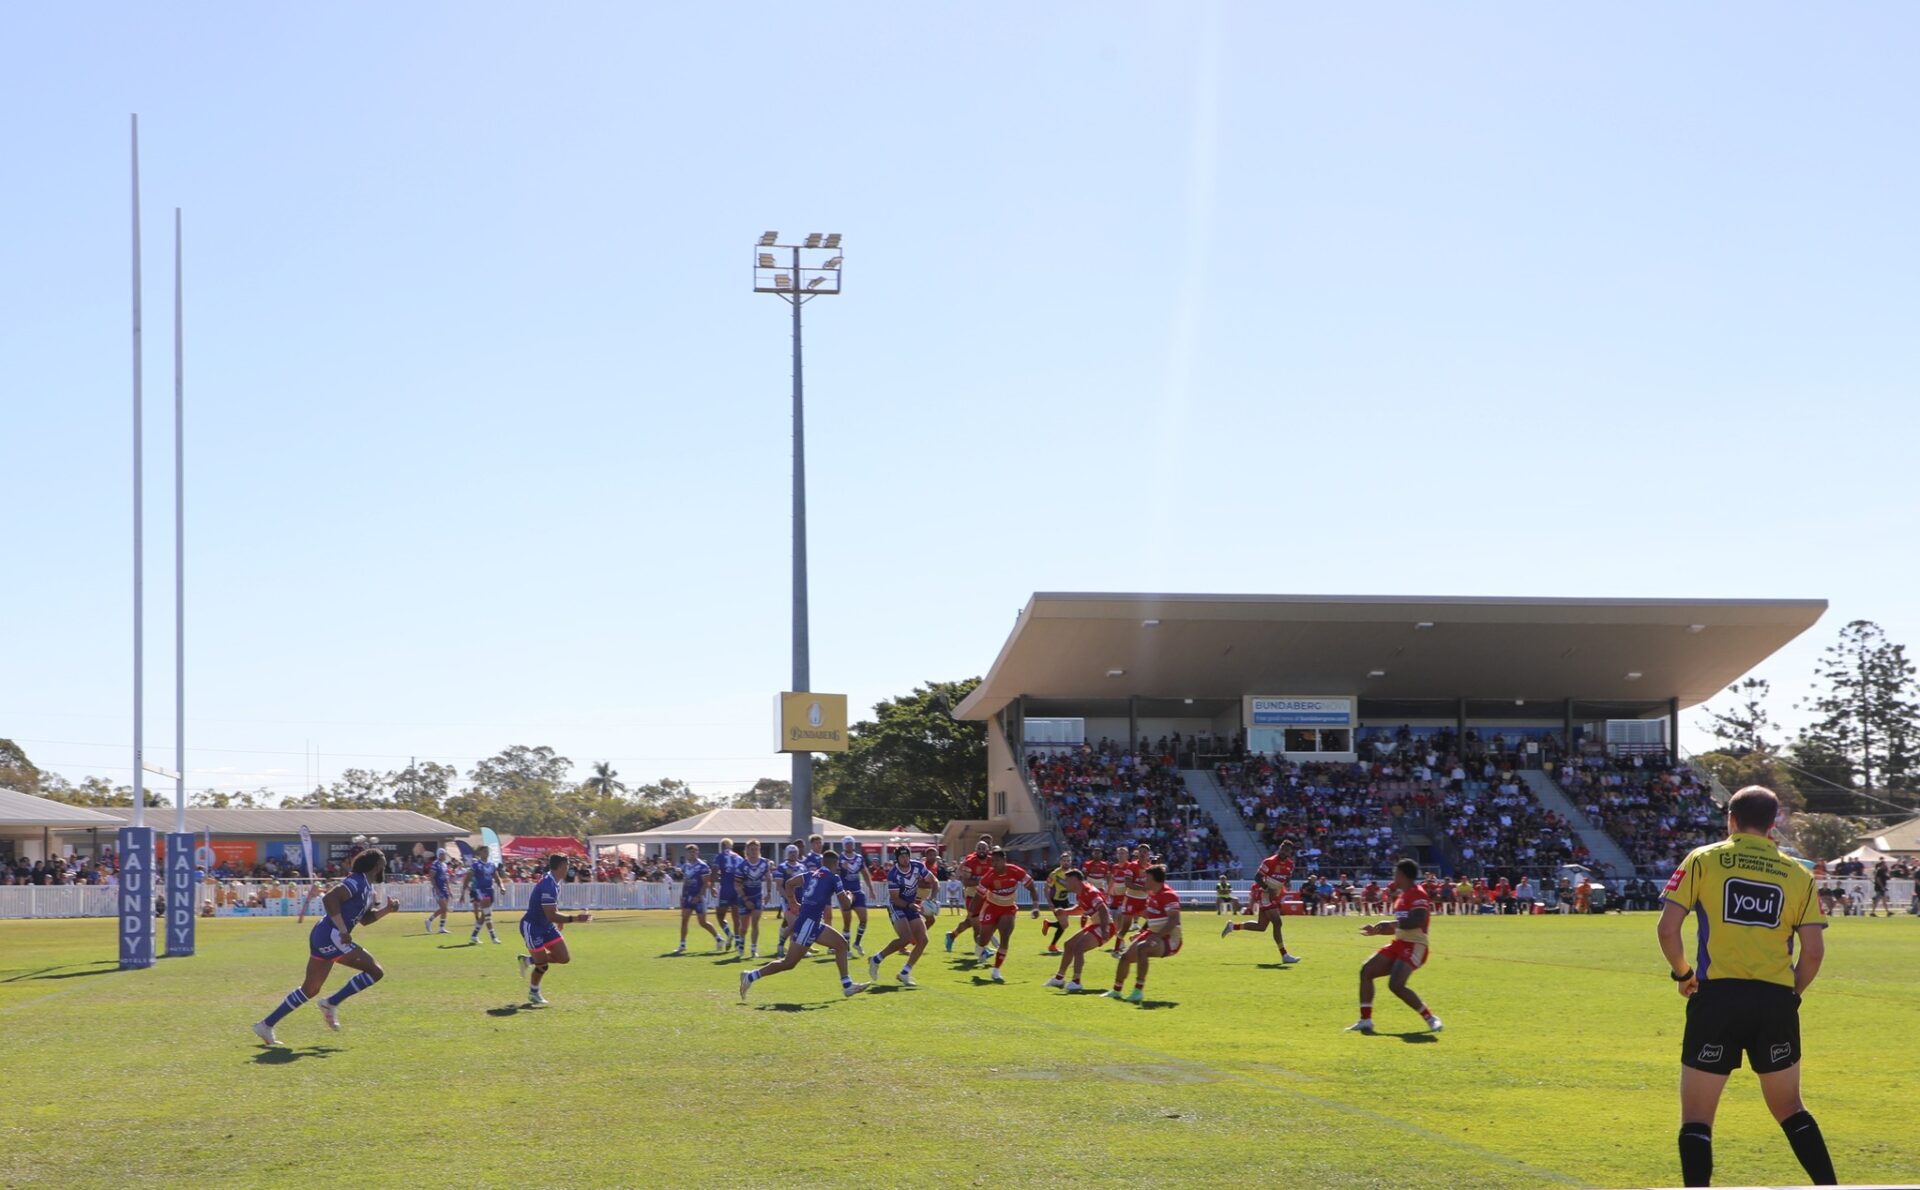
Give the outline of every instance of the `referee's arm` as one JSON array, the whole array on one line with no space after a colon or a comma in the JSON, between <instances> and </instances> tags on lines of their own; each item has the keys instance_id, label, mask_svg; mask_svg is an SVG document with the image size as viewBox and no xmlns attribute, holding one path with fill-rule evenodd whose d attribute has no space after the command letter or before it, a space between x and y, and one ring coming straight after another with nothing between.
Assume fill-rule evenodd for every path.
<instances>
[{"instance_id":1,"label":"referee's arm","mask_svg":"<svg viewBox=\"0 0 1920 1190\"><path fill-rule=\"evenodd\" d=\"M1794 930L1797 937L1799 957L1794 967L1795 974L1794 989L1796 996L1803 995L1818 973L1824 958L1824 929L1817 925L1803 925Z\"/></svg>"},{"instance_id":2,"label":"referee's arm","mask_svg":"<svg viewBox=\"0 0 1920 1190\"><path fill-rule=\"evenodd\" d=\"M1660 947L1669 964L1680 995L1688 997L1698 990L1697 974L1686 959L1681 927L1688 911L1678 902L1666 900L1657 927L1657 936Z\"/></svg>"}]
</instances>

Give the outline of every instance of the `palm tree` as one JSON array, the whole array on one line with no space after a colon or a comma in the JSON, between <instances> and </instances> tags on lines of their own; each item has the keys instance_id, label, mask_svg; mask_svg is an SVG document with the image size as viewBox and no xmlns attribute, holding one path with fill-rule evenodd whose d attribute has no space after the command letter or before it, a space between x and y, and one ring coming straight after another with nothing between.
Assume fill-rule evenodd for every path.
<instances>
[{"instance_id":1,"label":"palm tree","mask_svg":"<svg viewBox=\"0 0 1920 1190\"><path fill-rule=\"evenodd\" d=\"M592 764L592 775L584 783L586 787L603 796L610 797L625 793L628 788L618 780L618 773L607 760Z\"/></svg>"}]
</instances>

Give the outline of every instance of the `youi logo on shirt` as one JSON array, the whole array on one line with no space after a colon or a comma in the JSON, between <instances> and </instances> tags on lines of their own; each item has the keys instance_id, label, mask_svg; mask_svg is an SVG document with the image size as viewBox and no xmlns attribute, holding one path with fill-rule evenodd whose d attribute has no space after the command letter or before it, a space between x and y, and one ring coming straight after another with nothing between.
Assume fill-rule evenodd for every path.
<instances>
[{"instance_id":1,"label":"youi logo on shirt","mask_svg":"<svg viewBox=\"0 0 1920 1190\"><path fill-rule=\"evenodd\" d=\"M1783 890L1775 885L1733 878L1726 881L1722 916L1727 923L1751 925L1771 928L1780 925Z\"/></svg>"}]
</instances>

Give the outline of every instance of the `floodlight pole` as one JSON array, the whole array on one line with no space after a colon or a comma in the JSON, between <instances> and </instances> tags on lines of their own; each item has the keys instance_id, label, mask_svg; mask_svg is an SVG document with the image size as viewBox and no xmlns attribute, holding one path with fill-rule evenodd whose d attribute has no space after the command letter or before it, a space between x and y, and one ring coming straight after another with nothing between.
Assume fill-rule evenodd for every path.
<instances>
[{"instance_id":1,"label":"floodlight pole","mask_svg":"<svg viewBox=\"0 0 1920 1190\"><path fill-rule=\"evenodd\" d=\"M792 366L792 691L810 691L810 670L803 380L802 311L800 249L797 245L792 250ZM809 751L791 753L791 839L804 840L812 833L812 755Z\"/></svg>"}]
</instances>

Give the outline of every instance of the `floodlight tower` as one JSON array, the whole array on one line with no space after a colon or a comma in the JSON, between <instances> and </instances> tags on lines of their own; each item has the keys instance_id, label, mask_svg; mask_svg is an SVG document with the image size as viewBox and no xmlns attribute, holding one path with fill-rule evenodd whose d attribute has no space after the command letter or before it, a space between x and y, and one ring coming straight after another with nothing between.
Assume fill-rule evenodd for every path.
<instances>
[{"instance_id":1,"label":"floodlight tower","mask_svg":"<svg viewBox=\"0 0 1920 1190\"><path fill-rule=\"evenodd\" d=\"M792 318L792 641L793 692L810 691L802 340L802 306L813 298L840 294L843 259L840 234L809 233L799 244L781 243L778 232L766 231L755 244L754 292L772 294L790 303ZM812 753L795 751L792 755L791 838L805 839L812 830Z\"/></svg>"}]
</instances>

